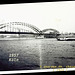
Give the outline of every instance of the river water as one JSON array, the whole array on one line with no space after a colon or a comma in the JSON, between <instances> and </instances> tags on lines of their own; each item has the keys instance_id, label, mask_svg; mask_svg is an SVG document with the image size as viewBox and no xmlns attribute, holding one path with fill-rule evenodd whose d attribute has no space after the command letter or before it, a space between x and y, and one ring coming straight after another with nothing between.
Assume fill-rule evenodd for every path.
<instances>
[{"instance_id":1,"label":"river water","mask_svg":"<svg viewBox=\"0 0 75 75\"><path fill-rule=\"evenodd\" d=\"M9 40L11 39L2 40L1 38L0 43L0 70L6 70L4 71L11 70L27 70L40 69L40 65L43 70L44 68L44 66L57 66L61 65L62 67L66 67L67 65L71 66L75 66L75 41L58 41L55 39L23 39L17 38L19 39L15 39ZM18 58L18 61L9 61L9 57L10 59L9 55L12 54L18 54L18 57L15 58Z\"/></svg>"}]
</instances>

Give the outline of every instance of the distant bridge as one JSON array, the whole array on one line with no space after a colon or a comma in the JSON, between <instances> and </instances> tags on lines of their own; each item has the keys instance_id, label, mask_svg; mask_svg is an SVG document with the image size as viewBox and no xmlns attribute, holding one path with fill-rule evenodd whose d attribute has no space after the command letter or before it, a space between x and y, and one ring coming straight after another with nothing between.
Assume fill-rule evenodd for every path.
<instances>
[{"instance_id":1,"label":"distant bridge","mask_svg":"<svg viewBox=\"0 0 75 75\"><path fill-rule=\"evenodd\" d=\"M48 28L50 29L46 29L42 30L42 33L44 33L48 31L52 31L57 34L60 34L58 33L60 32L55 29Z\"/></svg>"},{"instance_id":2,"label":"distant bridge","mask_svg":"<svg viewBox=\"0 0 75 75\"><path fill-rule=\"evenodd\" d=\"M0 34L28 34L41 35L46 35L51 33L45 33L48 31L52 31L56 34L60 34L58 33L60 32L54 29L47 29L41 30L35 26L33 25L22 22L10 22L8 23L0 24Z\"/></svg>"}]
</instances>

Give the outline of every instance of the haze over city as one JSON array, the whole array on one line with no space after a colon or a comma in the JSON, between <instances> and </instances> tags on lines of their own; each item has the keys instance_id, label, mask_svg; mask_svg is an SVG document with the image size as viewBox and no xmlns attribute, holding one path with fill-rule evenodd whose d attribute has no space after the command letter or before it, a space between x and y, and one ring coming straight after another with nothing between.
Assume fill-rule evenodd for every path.
<instances>
[{"instance_id":1,"label":"haze over city","mask_svg":"<svg viewBox=\"0 0 75 75\"><path fill-rule=\"evenodd\" d=\"M35 26L42 30L48 28L52 28L58 30L60 32L74 32L75 34L75 1L63 1L61 2L48 2L34 3L30 3L14 4L10 4L0 5L0 24L10 22L24 22Z\"/></svg>"}]
</instances>

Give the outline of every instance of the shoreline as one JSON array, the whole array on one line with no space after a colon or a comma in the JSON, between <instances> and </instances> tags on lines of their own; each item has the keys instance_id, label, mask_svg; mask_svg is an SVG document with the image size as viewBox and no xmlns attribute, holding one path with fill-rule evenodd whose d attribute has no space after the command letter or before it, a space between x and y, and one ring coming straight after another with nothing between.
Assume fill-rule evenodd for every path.
<instances>
[{"instance_id":1,"label":"shoreline","mask_svg":"<svg viewBox=\"0 0 75 75\"><path fill-rule=\"evenodd\" d=\"M31 40L35 39L36 40L41 39L39 40L44 39L48 39L55 40L57 38L0 38L0 41L5 40Z\"/></svg>"}]
</instances>

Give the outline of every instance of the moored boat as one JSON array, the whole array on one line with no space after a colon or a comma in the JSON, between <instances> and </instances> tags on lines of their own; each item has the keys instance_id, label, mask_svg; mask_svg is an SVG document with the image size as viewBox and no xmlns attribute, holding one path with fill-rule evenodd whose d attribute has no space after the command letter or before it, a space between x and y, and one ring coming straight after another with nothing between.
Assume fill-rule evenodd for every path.
<instances>
[{"instance_id":1,"label":"moored boat","mask_svg":"<svg viewBox=\"0 0 75 75\"><path fill-rule=\"evenodd\" d=\"M56 39L59 41L75 41L75 35L59 35Z\"/></svg>"}]
</instances>

